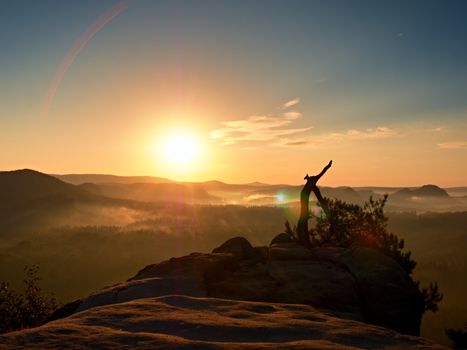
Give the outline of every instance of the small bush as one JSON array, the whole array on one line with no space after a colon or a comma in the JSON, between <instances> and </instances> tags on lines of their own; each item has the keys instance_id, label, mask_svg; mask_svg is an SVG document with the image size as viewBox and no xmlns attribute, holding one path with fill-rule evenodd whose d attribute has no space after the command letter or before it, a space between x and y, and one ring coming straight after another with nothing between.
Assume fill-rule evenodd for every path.
<instances>
[{"instance_id":1,"label":"small bush","mask_svg":"<svg viewBox=\"0 0 467 350\"><path fill-rule=\"evenodd\" d=\"M25 267L25 271L26 277L24 281L24 292L20 293L10 288L8 283L4 282L0 282L0 333L3 333L28 328L35 327L43 324L47 321L51 314L57 307L56 298L52 295L47 296L43 294L37 283L41 280L38 276L38 266L34 265Z\"/></svg>"},{"instance_id":2,"label":"small bush","mask_svg":"<svg viewBox=\"0 0 467 350\"><path fill-rule=\"evenodd\" d=\"M430 284L428 288L422 288L421 291L423 295L425 303L424 308L425 311L430 311L434 312L438 311L438 304L442 301L443 297L443 294L439 292L439 290L437 282L435 282Z\"/></svg>"},{"instance_id":3,"label":"small bush","mask_svg":"<svg viewBox=\"0 0 467 350\"><path fill-rule=\"evenodd\" d=\"M295 226L292 228L289 221L287 220L286 219L284 233L288 235L292 240L293 241L298 241L297 229L297 225L293 225Z\"/></svg>"},{"instance_id":4,"label":"small bush","mask_svg":"<svg viewBox=\"0 0 467 350\"><path fill-rule=\"evenodd\" d=\"M452 342L452 347L455 349L467 349L467 322L464 329L465 330L459 329L457 330L453 329L446 329L445 332Z\"/></svg>"},{"instance_id":5,"label":"small bush","mask_svg":"<svg viewBox=\"0 0 467 350\"><path fill-rule=\"evenodd\" d=\"M323 215L316 217L317 222L315 228L310 232L312 244L316 246L328 245L344 247L348 247L355 243L378 249L382 251L389 256L396 260L407 273L411 274L417 263L411 257L411 251L404 251L404 240L397 237L395 234L388 232L387 225L388 220L384 213L384 209L387 199L387 194L383 198L379 199L370 198L363 206L352 204L336 199L326 199L330 215L327 217Z\"/></svg>"}]
</instances>

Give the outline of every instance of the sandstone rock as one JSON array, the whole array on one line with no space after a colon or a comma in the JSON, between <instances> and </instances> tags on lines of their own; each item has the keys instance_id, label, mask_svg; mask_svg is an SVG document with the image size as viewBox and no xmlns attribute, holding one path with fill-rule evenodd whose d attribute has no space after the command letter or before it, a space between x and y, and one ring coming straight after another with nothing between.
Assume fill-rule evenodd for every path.
<instances>
[{"instance_id":1,"label":"sandstone rock","mask_svg":"<svg viewBox=\"0 0 467 350\"><path fill-rule=\"evenodd\" d=\"M271 261L267 264L259 264L254 267L250 267L237 270L221 281L207 284L210 296L242 300L277 302L283 302L315 305L322 308L344 312L352 312L354 318L362 319L359 313L357 286L356 280L348 271L330 262L298 260L287 260L283 261Z\"/></svg>"},{"instance_id":2,"label":"sandstone rock","mask_svg":"<svg viewBox=\"0 0 467 350\"><path fill-rule=\"evenodd\" d=\"M229 253L234 255L237 259L242 260L251 259L256 257L257 253L248 240L243 237L235 237L230 239L225 242L220 246L214 249L213 249L212 253Z\"/></svg>"},{"instance_id":3,"label":"sandstone rock","mask_svg":"<svg viewBox=\"0 0 467 350\"><path fill-rule=\"evenodd\" d=\"M93 307L124 302L141 298L162 296L175 294L179 295L200 296L207 296L206 280L213 281L220 280L225 277L228 273L237 269L237 260L230 254L209 254L193 253L188 256L177 258L173 258L158 264L150 265L138 272L137 275L127 281L98 291L83 299L76 309L76 313Z\"/></svg>"},{"instance_id":4,"label":"sandstone rock","mask_svg":"<svg viewBox=\"0 0 467 350\"><path fill-rule=\"evenodd\" d=\"M303 303L338 312L344 312L354 319L363 319L371 323L391 328L405 334L419 335L421 319L423 312L423 298L416 285L395 260L374 249L356 246L348 248L325 247L308 249L295 243L271 244L269 251L269 263L265 266L253 266L241 268L226 275L224 280L208 284L209 295L219 297L243 300L255 300L275 302Z\"/></svg>"},{"instance_id":5,"label":"sandstone rock","mask_svg":"<svg viewBox=\"0 0 467 350\"><path fill-rule=\"evenodd\" d=\"M418 288L397 262L374 249L356 246L345 251L341 256L341 261L346 264L352 273L357 277L358 287L361 303L361 313L367 321L374 324L385 326L405 334L418 335L420 331L421 320L423 313L424 299Z\"/></svg>"},{"instance_id":6,"label":"sandstone rock","mask_svg":"<svg viewBox=\"0 0 467 350\"><path fill-rule=\"evenodd\" d=\"M64 318L71 315L76 312L79 306L81 305L82 301L83 300L79 299L68 303L56 309L52 314L49 319L49 321L51 321L59 319Z\"/></svg>"},{"instance_id":7,"label":"sandstone rock","mask_svg":"<svg viewBox=\"0 0 467 350\"><path fill-rule=\"evenodd\" d=\"M280 233L273 238L270 243L270 246L274 244L290 243L294 242L292 238L288 234L284 233Z\"/></svg>"},{"instance_id":8,"label":"sandstone rock","mask_svg":"<svg viewBox=\"0 0 467 350\"><path fill-rule=\"evenodd\" d=\"M292 243L288 243L274 244L270 246L269 253L270 260L308 260L312 259L312 255L309 249L305 248L297 243L293 242Z\"/></svg>"},{"instance_id":9,"label":"sandstone rock","mask_svg":"<svg viewBox=\"0 0 467 350\"><path fill-rule=\"evenodd\" d=\"M422 338L402 335L388 329L350 320L337 318L321 312L311 306L226 300L211 298L197 298L185 296L166 296L162 297L139 299L122 303L92 308L63 319L48 323L36 328L0 335L0 348L7 350L14 349L72 349L76 350L95 349L134 349L149 350L176 349L180 350L269 349L293 350L334 349L338 350L355 349L367 349L448 350L444 347L434 344Z\"/></svg>"},{"instance_id":10,"label":"sandstone rock","mask_svg":"<svg viewBox=\"0 0 467 350\"><path fill-rule=\"evenodd\" d=\"M252 248L248 241L237 237L224 243L211 254L196 253L147 266L126 282L98 291L64 311L64 316L74 312L73 306L81 311L108 304L123 303L136 299L176 294L197 297L209 296L229 299L302 304L308 304L350 318L388 327L402 333L415 335L419 334L423 305L423 298L411 279L396 261L376 250L357 246L346 248L325 247L308 249L295 243L276 243L267 248Z\"/></svg>"},{"instance_id":11,"label":"sandstone rock","mask_svg":"<svg viewBox=\"0 0 467 350\"><path fill-rule=\"evenodd\" d=\"M347 312L355 312L354 317L359 318L359 313L357 287L356 279L345 269L332 263L324 261L272 261L269 265L269 272L272 278L278 281L278 286L275 291L275 301L284 302L314 305L321 308Z\"/></svg>"},{"instance_id":12,"label":"sandstone rock","mask_svg":"<svg viewBox=\"0 0 467 350\"><path fill-rule=\"evenodd\" d=\"M150 265L141 270L133 277L128 280L144 279L152 277L180 277L193 276L205 279L214 280L223 277L227 272L235 270L237 267L238 263L236 258L230 254L218 253L220 254L210 254L194 253L183 257L175 258L156 264Z\"/></svg>"},{"instance_id":13,"label":"sandstone rock","mask_svg":"<svg viewBox=\"0 0 467 350\"><path fill-rule=\"evenodd\" d=\"M208 290L209 296L232 299L255 301L270 301L274 300L273 296L277 287L277 281L270 276L268 268L266 264L258 264L254 266L249 266L240 269L234 272L221 281L213 282L208 283Z\"/></svg>"},{"instance_id":14,"label":"sandstone rock","mask_svg":"<svg viewBox=\"0 0 467 350\"><path fill-rule=\"evenodd\" d=\"M207 291L203 280L197 276L179 276L175 277L155 277L144 279L140 279L134 280L101 290L92 294L83 300L75 311L78 312L99 306L111 304L115 304L138 299L150 297L155 297L169 295L208 296Z\"/></svg>"},{"instance_id":15,"label":"sandstone rock","mask_svg":"<svg viewBox=\"0 0 467 350\"><path fill-rule=\"evenodd\" d=\"M269 248L266 246L257 246L252 248L255 250L256 257L257 256L259 261L262 262L266 262L269 258Z\"/></svg>"},{"instance_id":16,"label":"sandstone rock","mask_svg":"<svg viewBox=\"0 0 467 350\"><path fill-rule=\"evenodd\" d=\"M367 322L391 328L405 334L418 335L420 331L421 319L423 312L423 297L417 287L408 275L395 260L376 250L371 248L355 245L348 249L331 247L321 248L315 248L311 250L314 257L321 261L330 261L346 268L356 279L361 313Z\"/></svg>"}]
</instances>

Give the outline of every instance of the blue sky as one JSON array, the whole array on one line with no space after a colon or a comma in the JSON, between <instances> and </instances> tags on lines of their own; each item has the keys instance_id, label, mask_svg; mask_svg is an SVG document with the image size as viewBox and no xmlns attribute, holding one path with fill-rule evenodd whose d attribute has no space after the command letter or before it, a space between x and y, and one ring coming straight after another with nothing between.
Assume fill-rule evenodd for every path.
<instances>
[{"instance_id":1,"label":"blue sky","mask_svg":"<svg viewBox=\"0 0 467 350\"><path fill-rule=\"evenodd\" d=\"M256 180L265 176L255 169L232 177L233 166L251 168L255 161L250 154L255 148L264 160L280 155L295 162L305 162L311 155L320 164L331 157L341 161L343 171L335 182L346 182L344 174L350 175L349 183L372 181L383 184L404 182L403 176L394 173L389 181L386 173L368 170L369 178L352 170L352 164L376 158L369 148L389 157L378 168L395 168L415 163L422 173L405 179L408 185L431 180L424 173L433 169L433 180L450 185L466 184L467 170L457 164L467 162L467 27L464 22L467 14L467 1L163 1L135 0L126 2L110 1L42 1L2 0L0 10L0 146L7 149L15 142L22 144L14 155L0 155L0 168L33 167L50 172L103 172L178 176L161 165L142 165L149 163L143 150L148 138L156 137L171 119L191 126L210 149L206 163L187 177L195 179L219 178L228 181ZM96 32L78 52L60 80L46 114L41 110L52 80L67 54L94 23L114 6L123 3L126 8ZM291 182L301 170L295 167L281 179L270 176L269 181ZM290 110L299 114L287 120L283 104L296 98L300 101ZM267 128L258 129L258 119L251 116L262 116L261 124L269 123ZM233 133L251 133L245 138L231 138ZM232 129L232 121L243 121L240 128ZM223 130L222 137L212 138L215 130ZM275 162L265 164L266 169L273 169ZM98 137L109 134L105 142ZM283 133L274 133L279 126Z\"/></svg>"}]
</instances>

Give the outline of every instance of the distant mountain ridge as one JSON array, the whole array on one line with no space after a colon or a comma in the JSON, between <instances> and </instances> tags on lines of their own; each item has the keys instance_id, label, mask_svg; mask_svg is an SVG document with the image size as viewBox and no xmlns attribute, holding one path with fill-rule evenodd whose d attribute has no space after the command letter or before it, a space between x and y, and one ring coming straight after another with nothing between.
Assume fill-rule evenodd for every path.
<instances>
[{"instance_id":1,"label":"distant mountain ridge","mask_svg":"<svg viewBox=\"0 0 467 350\"><path fill-rule=\"evenodd\" d=\"M302 186L278 184L272 185L256 182L245 184L231 184L215 180L203 182L177 182L162 177L140 176L121 176L94 174L49 175L30 169L0 172L0 208L26 204L32 208L34 202L43 198L50 203L67 202L128 200L142 202L181 202L189 204L230 204L259 206L264 205L285 205L299 201L299 196ZM467 200L461 196L451 197L447 191L435 185L429 184L418 188L352 187L347 186L335 187L320 187L323 195L330 198L336 198L350 203L363 204L370 196L378 198L390 188L388 206L389 210L466 210ZM457 193L461 194L462 188L456 188ZM89 180L94 182L82 182Z\"/></svg>"},{"instance_id":2,"label":"distant mountain ridge","mask_svg":"<svg viewBox=\"0 0 467 350\"><path fill-rule=\"evenodd\" d=\"M102 197L93 195L84 189L62 181L52 176L36 171L29 169L21 169L23 170L7 171L0 172L0 235L8 234L13 231L29 231L37 228L46 226L58 217L65 217L70 215L75 212L77 203L102 205L106 200Z\"/></svg>"},{"instance_id":3,"label":"distant mountain ridge","mask_svg":"<svg viewBox=\"0 0 467 350\"><path fill-rule=\"evenodd\" d=\"M404 197L437 197L446 198L450 197L447 191L435 185L430 184L428 185L424 185L419 188L413 189L409 189L405 188L394 193L393 196Z\"/></svg>"},{"instance_id":4,"label":"distant mountain ridge","mask_svg":"<svg viewBox=\"0 0 467 350\"><path fill-rule=\"evenodd\" d=\"M6 206L29 202L46 197L60 197L65 198L88 199L91 197L89 193L71 184L63 182L52 176L30 169L20 169L22 170L6 171L0 172L0 206Z\"/></svg>"},{"instance_id":5,"label":"distant mountain ridge","mask_svg":"<svg viewBox=\"0 0 467 350\"><path fill-rule=\"evenodd\" d=\"M65 182L70 183L76 185L87 183L93 183L97 184L104 183L118 183L122 184L143 183L171 183L176 182L166 178L150 176L122 176L102 174L69 174L61 175L49 174Z\"/></svg>"}]
</instances>

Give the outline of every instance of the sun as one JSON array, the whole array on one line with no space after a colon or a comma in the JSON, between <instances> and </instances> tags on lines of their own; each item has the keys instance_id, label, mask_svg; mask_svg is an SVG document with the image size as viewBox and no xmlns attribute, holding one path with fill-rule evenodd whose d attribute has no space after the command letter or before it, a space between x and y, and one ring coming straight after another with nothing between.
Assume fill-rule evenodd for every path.
<instances>
[{"instance_id":1,"label":"sun","mask_svg":"<svg viewBox=\"0 0 467 350\"><path fill-rule=\"evenodd\" d=\"M176 133L168 136L165 141L163 145L163 152L165 157L169 162L182 165L191 163L195 161L198 156L199 148L199 144L197 140L191 135L186 133Z\"/></svg>"}]
</instances>

